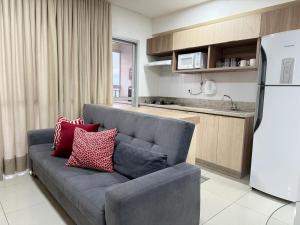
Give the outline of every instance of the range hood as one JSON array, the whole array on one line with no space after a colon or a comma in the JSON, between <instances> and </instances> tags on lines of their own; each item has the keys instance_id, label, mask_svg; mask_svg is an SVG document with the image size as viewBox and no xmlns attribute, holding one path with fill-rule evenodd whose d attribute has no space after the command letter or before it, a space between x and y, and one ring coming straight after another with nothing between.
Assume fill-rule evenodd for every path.
<instances>
[{"instance_id":1,"label":"range hood","mask_svg":"<svg viewBox=\"0 0 300 225\"><path fill-rule=\"evenodd\" d=\"M171 66L172 64L172 60L161 60L159 61L155 61L147 63L145 66L152 67L167 66Z\"/></svg>"}]
</instances>

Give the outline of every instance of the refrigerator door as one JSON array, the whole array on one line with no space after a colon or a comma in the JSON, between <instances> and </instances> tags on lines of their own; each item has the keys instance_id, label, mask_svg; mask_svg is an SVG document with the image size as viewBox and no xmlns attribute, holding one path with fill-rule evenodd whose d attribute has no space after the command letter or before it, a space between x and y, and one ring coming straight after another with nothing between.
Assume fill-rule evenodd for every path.
<instances>
[{"instance_id":1,"label":"refrigerator door","mask_svg":"<svg viewBox=\"0 0 300 225\"><path fill-rule=\"evenodd\" d=\"M264 97L264 107L262 119L254 134L252 161L250 183L252 187L277 197L292 201L300 201L300 196L297 194L300 193L300 118L300 86L265 86Z\"/></svg>"},{"instance_id":2,"label":"refrigerator door","mask_svg":"<svg viewBox=\"0 0 300 225\"><path fill-rule=\"evenodd\" d=\"M267 66L266 77L266 81L265 85L300 85L300 30L294 30L292 31L284 32L270 35L263 37L261 42L262 46L265 51L268 62Z\"/></svg>"}]
</instances>

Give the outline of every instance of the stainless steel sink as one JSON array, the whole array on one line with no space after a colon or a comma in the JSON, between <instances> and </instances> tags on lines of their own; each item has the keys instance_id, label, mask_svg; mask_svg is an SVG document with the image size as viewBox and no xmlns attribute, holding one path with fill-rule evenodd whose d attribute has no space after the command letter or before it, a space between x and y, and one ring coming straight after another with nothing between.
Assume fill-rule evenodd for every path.
<instances>
[{"instance_id":1,"label":"stainless steel sink","mask_svg":"<svg viewBox=\"0 0 300 225\"><path fill-rule=\"evenodd\" d=\"M221 107L223 108L219 107L221 108L215 107L203 106L197 105L199 106L195 105L187 105L183 103L179 103L181 104L175 104L178 106L187 107L196 108L203 109L212 110L219 111L234 112L243 112L238 108L229 108Z\"/></svg>"}]
</instances>

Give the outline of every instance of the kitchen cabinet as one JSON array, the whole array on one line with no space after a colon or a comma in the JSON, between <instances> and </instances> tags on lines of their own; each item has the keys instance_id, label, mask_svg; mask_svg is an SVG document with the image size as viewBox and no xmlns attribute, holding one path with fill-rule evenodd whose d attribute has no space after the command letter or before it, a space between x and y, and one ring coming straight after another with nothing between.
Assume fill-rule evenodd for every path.
<instances>
[{"instance_id":1,"label":"kitchen cabinet","mask_svg":"<svg viewBox=\"0 0 300 225\"><path fill-rule=\"evenodd\" d=\"M172 73L193 73L197 74L201 73L232 72L238 72L252 70L257 70L260 41L260 32L261 14L255 14L231 19L222 21L189 29L161 35L147 40L147 54L153 56L167 56L172 58ZM188 53L193 53L200 51L208 54L208 64L207 68L184 70L179 70L177 67L178 55ZM242 58L246 60L256 58L256 65L241 67L217 67L216 64L219 61L231 57Z\"/></svg>"},{"instance_id":2,"label":"kitchen cabinet","mask_svg":"<svg viewBox=\"0 0 300 225\"><path fill-rule=\"evenodd\" d=\"M173 46L174 50L184 49L197 47L200 46L206 46L216 42L216 28L215 24L209 24L211 25L206 25L186 30L175 32L173 35Z\"/></svg>"},{"instance_id":3,"label":"kitchen cabinet","mask_svg":"<svg viewBox=\"0 0 300 225\"><path fill-rule=\"evenodd\" d=\"M252 151L253 125L253 117L236 117L220 115L215 115L207 113L188 112L183 110L170 109L164 108L159 108L151 106L141 106L137 108L124 104L118 104L114 103L113 107L147 114L184 120L189 121L195 124L195 128L186 162L193 164L196 162L201 165L238 178L242 177L250 172L251 157Z\"/></svg>"},{"instance_id":4,"label":"kitchen cabinet","mask_svg":"<svg viewBox=\"0 0 300 225\"><path fill-rule=\"evenodd\" d=\"M192 48L200 46L204 46L221 43L228 42L243 40L258 38L260 34L260 30L261 16L260 14L251 15L242 17L228 20L212 24L202 26L186 30L175 32L173 35L173 46L174 50Z\"/></svg>"},{"instance_id":5,"label":"kitchen cabinet","mask_svg":"<svg viewBox=\"0 0 300 225\"><path fill-rule=\"evenodd\" d=\"M262 14L261 23L261 29L260 33L262 37L263 36L275 33L287 31L289 30L300 29L300 4L299 2L297 3L293 3L281 8L267 12L266 12Z\"/></svg>"},{"instance_id":6,"label":"kitchen cabinet","mask_svg":"<svg viewBox=\"0 0 300 225\"><path fill-rule=\"evenodd\" d=\"M211 43L213 44L229 42L234 41L245 40L250 39L259 38L260 34L260 30L261 16L260 14L253 14L255 15L250 15L218 23L215 24L216 34L216 36L215 43Z\"/></svg>"},{"instance_id":7,"label":"kitchen cabinet","mask_svg":"<svg viewBox=\"0 0 300 225\"><path fill-rule=\"evenodd\" d=\"M214 163L216 163L217 159L217 141L216 141L218 137L218 116L211 115L207 115L203 114L200 118L200 122L198 126L198 132L197 136L198 140L197 153L196 157L200 159Z\"/></svg>"},{"instance_id":8,"label":"kitchen cabinet","mask_svg":"<svg viewBox=\"0 0 300 225\"><path fill-rule=\"evenodd\" d=\"M242 163L244 135L245 124L244 119L235 118L227 117L219 117L218 137L217 152L217 164L223 167L236 171L242 171Z\"/></svg>"},{"instance_id":9,"label":"kitchen cabinet","mask_svg":"<svg viewBox=\"0 0 300 225\"><path fill-rule=\"evenodd\" d=\"M169 34L162 35L155 37L151 38L147 40L147 55L160 56L167 55L171 55L171 53L173 49L173 34L171 33Z\"/></svg>"},{"instance_id":10,"label":"kitchen cabinet","mask_svg":"<svg viewBox=\"0 0 300 225\"><path fill-rule=\"evenodd\" d=\"M198 133L196 160L199 164L235 177L241 178L250 172L252 150L253 128L253 117L247 118L238 118L205 114L198 114L200 118Z\"/></svg>"}]
</instances>

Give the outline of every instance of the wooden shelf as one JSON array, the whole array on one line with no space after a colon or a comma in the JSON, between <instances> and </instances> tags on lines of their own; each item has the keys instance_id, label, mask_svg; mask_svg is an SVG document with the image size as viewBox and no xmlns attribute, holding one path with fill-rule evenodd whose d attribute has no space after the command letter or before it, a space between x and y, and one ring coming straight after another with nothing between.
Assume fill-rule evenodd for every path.
<instances>
[{"instance_id":1,"label":"wooden shelf","mask_svg":"<svg viewBox=\"0 0 300 225\"><path fill-rule=\"evenodd\" d=\"M250 71L254 71L258 69L257 66L247 66L245 67L230 67L214 68L200 69L182 70L175 70L172 72L177 73L205 73L222 72L235 72Z\"/></svg>"},{"instance_id":2,"label":"wooden shelf","mask_svg":"<svg viewBox=\"0 0 300 225\"><path fill-rule=\"evenodd\" d=\"M258 70L259 60L260 43L260 39L250 39L246 40L224 43L207 46L202 46L197 48L185 49L173 51L172 64L172 72L175 73L189 74L206 73L231 72L235 72L254 71ZM208 57L207 68L203 69L195 69L179 70L177 67L178 54L197 52L195 51L200 51L208 53ZM235 58L239 59L248 60L253 58L256 59L256 66L234 67L216 67L218 61L224 61L225 58Z\"/></svg>"},{"instance_id":3,"label":"wooden shelf","mask_svg":"<svg viewBox=\"0 0 300 225\"><path fill-rule=\"evenodd\" d=\"M173 50L172 59L172 72L175 73L191 73L192 71L196 71L195 69L189 70L179 70L177 69L178 55L180 54L184 54L197 52L201 52L208 53L209 47L210 46L201 46L194 48L182 49L174 51ZM197 69L198 73L199 71L204 69Z\"/></svg>"}]
</instances>

